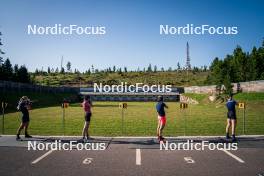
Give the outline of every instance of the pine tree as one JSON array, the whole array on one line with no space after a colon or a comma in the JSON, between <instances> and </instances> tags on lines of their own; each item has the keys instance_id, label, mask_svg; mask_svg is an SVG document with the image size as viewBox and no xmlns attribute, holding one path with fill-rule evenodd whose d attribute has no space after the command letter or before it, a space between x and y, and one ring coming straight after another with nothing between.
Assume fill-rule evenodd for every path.
<instances>
[{"instance_id":1,"label":"pine tree","mask_svg":"<svg viewBox=\"0 0 264 176\"><path fill-rule=\"evenodd\" d=\"M94 66L92 64L91 68L91 72L94 73L95 73Z\"/></svg>"},{"instance_id":2,"label":"pine tree","mask_svg":"<svg viewBox=\"0 0 264 176\"><path fill-rule=\"evenodd\" d=\"M48 74L52 73L51 72L51 70L49 66L47 70Z\"/></svg>"},{"instance_id":3,"label":"pine tree","mask_svg":"<svg viewBox=\"0 0 264 176\"><path fill-rule=\"evenodd\" d=\"M71 72L71 62L68 61L66 65L67 71L67 72Z\"/></svg>"},{"instance_id":4,"label":"pine tree","mask_svg":"<svg viewBox=\"0 0 264 176\"><path fill-rule=\"evenodd\" d=\"M181 69L180 63L178 61L177 66L177 71L180 71Z\"/></svg>"},{"instance_id":5,"label":"pine tree","mask_svg":"<svg viewBox=\"0 0 264 176\"><path fill-rule=\"evenodd\" d=\"M152 65L150 63L147 69L147 72L152 72Z\"/></svg>"},{"instance_id":6,"label":"pine tree","mask_svg":"<svg viewBox=\"0 0 264 176\"><path fill-rule=\"evenodd\" d=\"M14 67L13 75L13 79L16 83L17 82L19 81L18 76L18 72L19 68L17 64L15 64Z\"/></svg>"},{"instance_id":7,"label":"pine tree","mask_svg":"<svg viewBox=\"0 0 264 176\"><path fill-rule=\"evenodd\" d=\"M155 74L157 71L157 66L155 64L154 69Z\"/></svg>"},{"instance_id":8,"label":"pine tree","mask_svg":"<svg viewBox=\"0 0 264 176\"><path fill-rule=\"evenodd\" d=\"M61 67L61 69L60 73L63 74L65 73L64 67Z\"/></svg>"},{"instance_id":9,"label":"pine tree","mask_svg":"<svg viewBox=\"0 0 264 176\"><path fill-rule=\"evenodd\" d=\"M6 54L1 50L1 47L0 50L0 68L1 66L4 61L4 60L2 55ZM1 37L0 39L0 46L2 46L3 45L1 41ZM2 35L1 31L0 33L0 37Z\"/></svg>"},{"instance_id":10,"label":"pine tree","mask_svg":"<svg viewBox=\"0 0 264 176\"><path fill-rule=\"evenodd\" d=\"M25 83L29 83L30 81L30 77L27 69L23 64L18 70L18 78L20 82Z\"/></svg>"},{"instance_id":11,"label":"pine tree","mask_svg":"<svg viewBox=\"0 0 264 176\"><path fill-rule=\"evenodd\" d=\"M122 69L120 67L118 70L118 74L122 74Z\"/></svg>"},{"instance_id":12,"label":"pine tree","mask_svg":"<svg viewBox=\"0 0 264 176\"><path fill-rule=\"evenodd\" d=\"M3 75L4 80L11 81L13 77L13 70L12 65L9 59L10 58L7 58L4 63L2 67L3 71L3 73L4 77Z\"/></svg>"},{"instance_id":13,"label":"pine tree","mask_svg":"<svg viewBox=\"0 0 264 176\"><path fill-rule=\"evenodd\" d=\"M4 79L4 75L3 66L2 65L4 61L3 56L5 54L1 49L0 47L0 80L3 80ZM1 37L0 39L0 46L2 46L3 45L1 41ZM0 33L0 37L2 35L1 31Z\"/></svg>"},{"instance_id":14,"label":"pine tree","mask_svg":"<svg viewBox=\"0 0 264 176\"><path fill-rule=\"evenodd\" d=\"M256 59L255 63L256 61L256 69L257 75L257 79L264 79L264 39L263 42L262 47L258 48L257 53L256 52L257 57L254 59Z\"/></svg>"}]
</instances>

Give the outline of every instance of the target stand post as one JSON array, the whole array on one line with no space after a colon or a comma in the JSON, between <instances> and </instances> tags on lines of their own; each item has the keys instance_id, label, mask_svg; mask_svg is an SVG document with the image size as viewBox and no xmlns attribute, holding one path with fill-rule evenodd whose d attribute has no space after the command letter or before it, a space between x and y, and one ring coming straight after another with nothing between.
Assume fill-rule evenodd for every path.
<instances>
[{"instance_id":1,"label":"target stand post","mask_svg":"<svg viewBox=\"0 0 264 176\"><path fill-rule=\"evenodd\" d=\"M62 124L63 136L65 136L65 108L68 108L69 104L68 102L64 101L61 106L62 108Z\"/></svg>"},{"instance_id":2,"label":"target stand post","mask_svg":"<svg viewBox=\"0 0 264 176\"><path fill-rule=\"evenodd\" d=\"M238 104L238 108L243 110L243 133L245 136L246 132L246 125L245 112L246 106L244 102L239 102Z\"/></svg>"},{"instance_id":3,"label":"target stand post","mask_svg":"<svg viewBox=\"0 0 264 176\"><path fill-rule=\"evenodd\" d=\"M119 103L119 107L121 110L121 116L122 130L122 137L124 134L124 109L127 109L127 103Z\"/></svg>"},{"instance_id":4,"label":"target stand post","mask_svg":"<svg viewBox=\"0 0 264 176\"><path fill-rule=\"evenodd\" d=\"M5 118L5 110L7 107L8 103L6 102L1 102L2 114L2 134L5 134L5 120L4 122Z\"/></svg>"},{"instance_id":5,"label":"target stand post","mask_svg":"<svg viewBox=\"0 0 264 176\"><path fill-rule=\"evenodd\" d=\"M180 103L180 108L182 111L183 116L184 120L184 136L186 136L187 124L186 119L187 121L186 116L186 109L188 108L188 104L183 102Z\"/></svg>"}]
</instances>

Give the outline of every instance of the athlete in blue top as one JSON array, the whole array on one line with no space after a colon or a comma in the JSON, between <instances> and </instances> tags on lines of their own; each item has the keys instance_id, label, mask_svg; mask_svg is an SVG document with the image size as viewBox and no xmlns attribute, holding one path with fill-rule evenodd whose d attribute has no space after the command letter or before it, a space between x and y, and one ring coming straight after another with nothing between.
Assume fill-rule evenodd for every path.
<instances>
[{"instance_id":1,"label":"athlete in blue top","mask_svg":"<svg viewBox=\"0 0 264 176\"><path fill-rule=\"evenodd\" d=\"M166 122L166 118L165 109L163 108L168 108L168 106L163 102L163 98L162 96L158 96L158 101L156 105L156 109L158 114L158 121L157 132L158 140L160 141L164 141L164 139L162 135L162 132L165 126Z\"/></svg>"},{"instance_id":2,"label":"athlete in blue top","mask_svg":"<svg viewBox=\"0 0 264 176\"><path fill-rule=\"evenodd\" d=\"M236 111L235 107L238 103L234 100L233 101L233 96L232 93L229 97L228 102L227 100L226 106L228 111L227 113L227 117L226 134L226 138L228 139L230 138L229 133L230 126L232 126L232 141L236 141L235 133L236 123L237 125L236 115Z\"/></svg>"}]
</instances>

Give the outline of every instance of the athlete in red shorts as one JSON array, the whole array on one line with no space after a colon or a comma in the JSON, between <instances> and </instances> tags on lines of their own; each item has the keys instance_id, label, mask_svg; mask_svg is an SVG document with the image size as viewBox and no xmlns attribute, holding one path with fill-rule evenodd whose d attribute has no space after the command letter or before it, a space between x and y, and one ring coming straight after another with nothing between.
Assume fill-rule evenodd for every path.
<instances>
[{"instance_id":1,"label":"athlete in red shorts","mask_svg":"<svg viewBox=\"0 0 264 176\"><path fill-rule=\"evenodd\" d=\"M163 141L164 139L163 135L162 137L162 132L166 124L166 116L164 108L168 108L168 106L163 102L163 98L162 96L158 96L158 103L156 104L156 108L158 115L158 122L157 133L158 139L159 141Z\"/></svg>"}]
</instances>

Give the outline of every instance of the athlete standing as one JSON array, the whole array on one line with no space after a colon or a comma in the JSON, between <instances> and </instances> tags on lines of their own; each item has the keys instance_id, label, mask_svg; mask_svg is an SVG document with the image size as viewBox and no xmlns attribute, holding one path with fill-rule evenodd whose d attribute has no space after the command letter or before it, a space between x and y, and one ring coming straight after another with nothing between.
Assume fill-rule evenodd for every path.
<instances>
[{"instance_id":1,"label":"athlete standing","mask_svg":"<svg viewBox=\"0 0 264 176\"><path fill-rule=\"evenodd\" d=\"M88 95L87 94L84 98L84 100L82 104L83 109L85 113L85 121L82 133L83 137L83 139L84 141L89 139L90 137L88 132L91 118L92 114L91 110L92 104L91 99L90 101L90 96Z\"/></svg>"},{"instance_id":2,"label":"athlete standing","mask_svg":"<svg viewBox=\"0 0 264 176\"><path fill-rule=\"evenodd\" d=\"M168 106L163 102L163 98L162 96L158 96L158 101L156 105L156 109L158 114L158 121L157 132L158 140L160 141L164 141L164 137L162 135L163 130L166 124L166 116L165 109L163 108L168 108Z\"/></svg>"},{"instance_id":3,"label":"athlete standing","mask_svg":"<svg viewBox=\"0 0 264 176\"><path fill-rule=\"evenodd\" d=\"M231 125L232 133L232 140L233 142L236 141L235 132L237 121L236 115L236 111L235 107L238 103L233 99L233 95L231 93L229 96L228 102L227 100L226 106L228 111L227 113L227 117L226 134L226 138L230 140L229 131Z\"/></svg>"},{"instance_id":4,"label":"athlete standing","mask_svg":"<svg viewBox=\"0 0 264 176\"><path fill-rule=\"evenodd\" d=\"M31 103L30 99L26 96L23 96L18 103L17 109L22 112L21 124L20 125L17 131L16 140L20 140L21 138L20 139L20 134L23 128L24 130L25 128L25 138L31 138L33 137L28 134L28 128L30 120L29 115L29 111L27 110L31 109Z\"/></svg>"}]
</instances>

